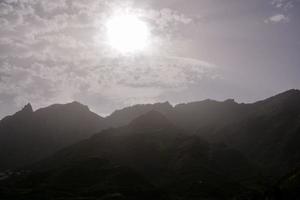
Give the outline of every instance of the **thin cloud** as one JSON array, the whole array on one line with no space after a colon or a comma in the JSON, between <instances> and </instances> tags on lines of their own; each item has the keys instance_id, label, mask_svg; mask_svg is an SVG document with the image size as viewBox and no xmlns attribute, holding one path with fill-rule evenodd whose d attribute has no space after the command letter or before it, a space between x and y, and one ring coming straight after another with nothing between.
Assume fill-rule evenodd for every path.
<instances>
[{"instance_id":1,"label":"thin cloud","mask_svg":"<svg viewBox=\"0 0 300 200\"><path fill-rule=\"evenodd\" d=\"M281 23L286 23L290 22L290 18L287 16L283 14L277 14L275 15L274 15L270 17L263 22L268 23L274 23L272 24Z\"/></svg>"}]
</instances>

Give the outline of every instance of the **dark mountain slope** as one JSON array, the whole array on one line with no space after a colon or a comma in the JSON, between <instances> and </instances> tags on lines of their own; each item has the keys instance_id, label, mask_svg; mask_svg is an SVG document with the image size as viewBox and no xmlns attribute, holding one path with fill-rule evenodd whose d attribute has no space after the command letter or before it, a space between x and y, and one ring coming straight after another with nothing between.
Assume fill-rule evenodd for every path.
<instances>
[{"instance_id":1,"label":"dark mountain slope","mask_svg":"<svg viewBox=\"0 0 300 200\"><path fill-rule=\"evenodd\" d=\"M264 167L278 175L278 173L284 174L300 164L300 152L298 151L300 143L300 91L296 90L291 90L270 98L250 105L251 107L251 112L235 123L223 127L214 132L214 139L224 142L228 145L239 150L251 160Z\"/></svg>"},{"instance_id":2,"label":"dark mountain slope","mask_svg":"<svg viewBox=\"0 0 300 200\"><path fill-rule=\"evenodd\" d=\"M108 160L95 157L87 157L80 160L70 162L66 162L58 167L39 170L29 174L25 174L21 176L16 176L11 178L5 182L5 186L3 189L0 181L0 193L0 199L14 199L23 200L42 199L50 200L57 199L84 199L93 200L97 197L101 197L101 199L118 199L127 200L150 199L163 199L163 194L141 176L128 167L121 166Z\"/></svg>"},{"instance_id":3,"label":"dark mountain slope","mask_svg":"<svg viewBox=\"0 0 300 200\"><path fill-rule=\"evenodd\" d=\"M226 174L231 169L220 165L214 160L216 155L222 156L207 143L197 136L191 136L185 133L182 129L178 128L165 117L157 111L151 111L133 120L133 121L126 126L105 130L89 138L62 150L50 157L34 165L32 174L48 171L56 171L70 165L70 163L77 163L90 158L96 158L102 160L106 160L122 168L128 168L141 177L150 185L154 187L156 191L160 191L169 197L173 195L186 199L210 197L225 199L244 193L247 190L235 180L230 177ZM105 190L103 181L115 182L115 180L110 178L98 181L97 185L90 184L89 187L94 187L98 190ZM245 173L235 172L231 172L230 175L239 175L245 177ZM242 157L235 160L238 169L238 163L247 163L238 161L246 159ZM252 166L248 165L247 175L253 172ZM231 155L229 150L226 156ZM81 187L80 191L85 188Z\"/></svg>"},{"instance_id":4,"label":"dark mountain slope","mask_svg":"<svg viewBox=\"0 0 300 200\"><path fill-rule=\"evenodd\" d=\"M280 180L275 186L275 188L277 188L281 191L282 195L283 196L288 197L285 199L300 199L300 168L296 168L291 171L283 177ZM273 192L274 195L274 189L272 192Z\"/></svg>"},{"instance_id":5,"label":"dark mountain slope","mask_svg":"<svg viewBox=\"0 0 300 200\"><path fill-rule=\"evenodd\" d=\"M166 119L166 118L156 111L151 111L132 121L129 125L117 128L108 129L94 135L90 138L74 145L59 152L43 162L43 168L47 166L51 166L51 163L62 163L88 157L103 157L113 161L115 161L140 171L147 171L148 174L155 173L160 173L160 169L167 167L168 161L171 159L169 154L182 140L185 136L184 132L180 129L176 127Z\"/></svg>"},{"instance_id":6,"label":"dark mountain slope","mask_svg":"<svg viewBox=\"0 0 300 200\"><path fill-rule=\"evenodd\" d=\"M119 123L125 124L137 115L145 113L150 109L156 110L164 114L172 123L190 133L198 134L203 138L213 143L223 143L232 148L239 150L251 160L255 161L259 165L268 169L273 168L275 174L281 171L283 174L300 163L300 155L298 148L300 141L300 91L292 89L256 103L248 104L239 104L231 100L220 102L212 100L207 100L177 105L173 107L167 103L159 104L138 105L120 110L114 113L106 119L117 118Z\"/></svg>"},{"instance_id":7,"label":"dark mountain slope","mask_svg":"<svg viewBox=\"0 0 300 200\"><path fill-rule=\"evenodd\" d=\"M245 104L237 104L234 100L230 99L222 102L211 100L206 100L202 101L183 104L179 104L174 107L174 116L171 117L174 122L190 132L196 132L204 137L209 137L211 133L217 128L225 125L233 123L239 120L245 116L250 110L249 105ZM199 129L205 130L199 133Z\"/></svg>"},{"instance_id":8,"label":"dark mountain slope","mask_svg":"<svg viewBox=\"0 0 300 200\"><path fill-rule=\"evenodd\" d=\"M11 116L6 117L0 121L0 157L1 161L0 166L0 170L19 167L32 163L53 153L61 148L88 137L93 133L97 132L105 127L104 119L89 110L87 106L82 105L76 102L66 104L58 104L40 109L34 112L30 104L27 105L20 111Z\"/></svg>"}]
</instances>

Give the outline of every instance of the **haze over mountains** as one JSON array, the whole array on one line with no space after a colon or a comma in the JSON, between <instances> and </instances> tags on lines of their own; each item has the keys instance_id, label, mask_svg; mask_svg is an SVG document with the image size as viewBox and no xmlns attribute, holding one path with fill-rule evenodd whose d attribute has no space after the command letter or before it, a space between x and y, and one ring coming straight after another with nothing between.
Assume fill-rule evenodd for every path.
<instances>
[{"instance_id":1,"label":"haze over mountains","mask_svg":"<svg viewBox=\"0 0 300 200\"><path fill-rule=\"evenodd\" d=\"M6 177L0 183L0 195L1 199L134 199L277 199L299 199L300 155L299 149L300 141L300 90L290 90L270 98L251 104L239 104L230 99L222 102L210 100L181 104L172 107L168 102L152 104L137 105L113 112L110 116L103 118L90 111L87 107L77 102L66 104L59 104L33 111L29 103L22 110L1 120L0 125L0 167Z\"/></svg>"}]
</instances>

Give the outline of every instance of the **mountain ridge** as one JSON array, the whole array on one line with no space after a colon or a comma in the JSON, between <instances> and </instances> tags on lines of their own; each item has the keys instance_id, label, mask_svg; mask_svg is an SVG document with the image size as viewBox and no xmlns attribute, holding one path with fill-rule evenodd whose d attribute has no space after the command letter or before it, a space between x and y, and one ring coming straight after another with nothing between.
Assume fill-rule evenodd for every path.
<instances>
[{"instance_id":1,"label":"mountain ridge","mask_svg":"<svg viewBox=\"0 0 300 200\"><path fill-rule=\"evenodd\" d=\"M89 111L88 107L76 102L65 105L58 104L32 111L29 105L15 114L21 117L11 116L0 122L0 137L8 135L8 139L0 141L0 157L3 162L12 155L18 154L14 161L26 165L26 169L17 172L0 182L0 191L19 200L25 194L27 199L42 199L41 194L47 194L53 199L65 199L71 196L86 199L95 199L117 194L119 199L145 199L147 195L157 195L154 199L197 199L201 198L226 199L246 199L257 200L272 199L277 200L279 192L285 199L298 200L297 184L299 180L300 154L298 150L300 143L300 90L290 90L261 101L249 104L237 103L231 99L223 101L206 100L173 106L168 103L137 105L117 111L110 117L103 118ZM47 147L58 146L37 158L29 157ZM23 139L28 137L35 139L36 143ZM31 160L28 164L23 158ZM45 126L51 131L46 132ZM81 136L74 140L75 135ZM61 144L65 140L70 142Z\"/></svg>"},{"instance_id":2,"label":"mountain ridge","mask_svg":"<svg viewBox=\"0 0 300 200\"><path fill-rule=\"evenodd\" d=\"M48 138L53 138L55 145L55 149L64 148L63 141L69 140L71 141L64 143L68 145L81 139L84 139L84 135L89 136L108 127L120 127L128 124L132 121L140 116L145 114L150 111L156 111L160 113L172 123L189 133L194 134L198 134L205 139L214 141L217 134L220 141L224 134L219 134L219 130L223 130L225 126L229 127L236 123L244 122L249 116L262 118L263 114L273 113L274 116L282 111L283 108L288 109L290 113L296 113L292 116L297 116L298 110L298 99L300 102L300 91L292 89L257 102L248 104L240 103L236 103L232 98L224 101L218 101L207 99L206 100L180 104L173 106L168 102L157 103L153 104L140 104L115 111L110 115L106 117L102 117L93 112L91 112L87 106L75 101L65 104L54 104L44 108L40 108L34 111L30 103L24 106L23 109L10 116L3 118L0 122L0 137L7 136L9 131L15 129L17 123L20 126L18 130L12 132L19 132L20 138L25 139L24 130L34 134L27 137L36 137L38 132L43 132L47 126L49 129L53 129ZM6 139L2 139L2 146L6 146L6 148L11 149L9 146L18 146L11 144L5 144ZM85 125L84 121L90 122L94 125ZM63 140L63 137L68 129L70 131ZM10 141L15 139L8 136ZM19 141L20 145L23 142Z\"/></svg>"}]
</instances>

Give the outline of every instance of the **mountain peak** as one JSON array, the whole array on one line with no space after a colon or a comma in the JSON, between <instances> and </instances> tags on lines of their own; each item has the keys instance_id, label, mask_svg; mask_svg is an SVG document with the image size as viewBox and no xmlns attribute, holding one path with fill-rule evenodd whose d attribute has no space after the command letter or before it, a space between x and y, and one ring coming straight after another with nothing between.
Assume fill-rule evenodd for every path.
<instances>
[{"instance_id":1,"label":"mountain peak","mask_svg":"<svg viewBox=\"0 0 300 200\"><path fill-rule=\"evenodd\" d=\"M4 119L8 119L16 117L18 119L22 118L26 118L30 115L33 114L33 110L31 104L29 103L25 105L22 109L18 111L13 115L11 116L6 117L8 118L4 118Z\"/></svg>"},{"instance_id":2,"label":"mountain peak","mask_svg":"<svg viewBox=\"0 0 300 200\"><path fill-rule=\"evenodd\" d=\"M140 116L133 120L130 124L130 126L146 128L152 128L169 126L173 126L169 120L162 114L159 112L155 110L152 110Z\"/></svg>"},{"instance_id":3,"label":"mountain peak","mask_svg":"<svg viewBox=\"0 0 300 200\"><path fill-rule=\"evenodd\" d=\"M76 101L74 101L69 103L63 104L54 104L47 107L38 109L37 111L38 113L43 112L47 112L52 111L50 112L65 111L74 111L72 112L79 111L86 111L90 112L88 106L82 104Z\"/></svg>"},{"instance_id":4,"label":"mountain peak","mask_svg":"<svg viewBox=\"0 0 300 200\"><path fill-rule=\"evenodd\" d=\"M16 114L20 115L20 114L24 115L25 114L29 114L33 113L33 111L32 107L30 103L27 104L22 108L23 109L16 113Z\"/></svg>"},{"instance_id":5,"label":"mountain peak","mask_svg":"<svg viewBox=\"0 0 300 200\"><path fill-rule=\"evenodd\" d=\"M234 99L228 99L223 102L225 103L230 103L233 104L231 103L235 104L236 103Z\"/></svg>"},{"instance_id":6,"label":"mountain peak","mask_svg":"<svg viewBox=\"0 0 300 200\"><path fill-rule=\"evenodd\" d=\"M32 107L30 103L27 104L23 107L21 111L18 112L27 113L32 113L33 111Z\"/></svg>"},{"instance_id":7,"label":"mountain peak","mask_svg":"<svg viewBox=\"0 0 300 200\"><path fill-rule=\"evenodd\" d=\"M88 106L81 103L77 101L75 101L65 104L65 106L72 107L72 108L76 108L80 109L89 110Z\"/></svg>"},{"instance_id":8,"label":"mountain peak","mask_svg":"<svg viewBox=\"0 0 300 200\"><path fill-rule=\"evenodd\" d=\"M287 98L296 96L300 96L300 90L296 89L291 89L286 91L285 91L274 96L269 98L269 99L274 98Z\"/></svg>"},{"instance_id":9,"label":"mountain peak","mask_svg":"<svg viewBox=\"0 0 300 200\"><path fill-rule=\"evenodd\" d=\"M291 89L289 90L288 90L277 95L300 95L300 90L296 89Z\"/></svg>"},{"instance_id":10,"label":"mountain peak","mask_svg":"<svg viewBox=\"0 0 300 200\"><path fill-rule=\"evenodd\" d=\"M165 102L158 103L152 104L155 106L153 107L158 107L168 109L172 109L173 108L171 104L167 101Z\"/></svg>"},{"instance_id":11,"label":"mountain peak","mask_svg":"<svg viewBox=\"0 0 300 200\"><path fill-rule=\"evenodd\" d=\"M298 105L298 103L300 99L300 90L296 89L292 89L285 91L276 95L261 101L259 101L253 104L259 104L272 103L270 104L277 103L288 103L290 105Z\"/></svg>"},{"instance_id":12,"label":"mountain peak","mask_svg":"<svg viewBox=\"0 0 300 200\"><path fill-rule=\"evenodd\" d=\"M70 104L68 105L81 106L86 106L81 103L77 101L73 101L67 104Z\"/></svg>"}]
</instances>

